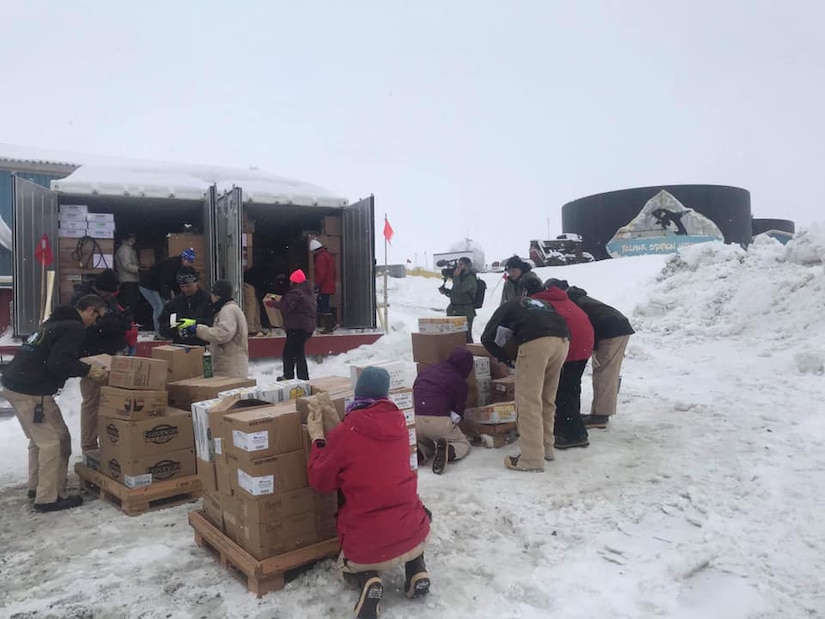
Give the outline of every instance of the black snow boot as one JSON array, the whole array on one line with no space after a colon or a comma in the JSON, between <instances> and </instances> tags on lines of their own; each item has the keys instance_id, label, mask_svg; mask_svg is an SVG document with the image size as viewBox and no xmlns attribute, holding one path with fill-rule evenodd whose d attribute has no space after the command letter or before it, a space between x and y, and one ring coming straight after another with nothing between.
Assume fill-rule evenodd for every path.
<instances>
[{"instance_id":1,"label":"black snow boot","mask_svg":"<svg viewBox=\"0 0 825 619\"><path fill-rule=\"evenodd\" d=\"M33 507L36 512L51 512L74 508L82 505L83 501L82 497L78 495L71 495L66 497L59 497L54 503L35 503Z\"/></svg>"},{"instance_id":2,"label":"black snow boot","mask_svg":"<svg viewBox=\"0 0 825 619\"><path fill-rule=\"evenodd\" d=\"M584 435L574 438L567 438L563 436L556 436L555 438L554 447L561 450L578 447L589 447L589 439L586 433Z\"/></svg>"},{"instance_id":3,"label":"black snow boot","mask_svg":"<svg viewBox=\"0 0 825 619\"><path fill-rule=\"evenodd\" d=\"M607 428L610 418L610 416L606 415L594 415L583 415L582 418L585 427L589 429L592 428L604 429Z\"/></svg>"},{"instance_id":4,"label":"black snow boot","mask_svg":"<svg viewBox=\"0 0 825 619\"><path fill-rule=\"evenodd\" d=\"M410 561L405 564L405 571L406 577L404 590L407 598L416 598L425 596L429 593L430 583L430 578L425 565L423 553L418 557Z\"/></svg>"},{"instance_id":5,"label":"black snow boot","mask_svg":"<svg viewBox=\"0 0 825 619\"><path fill-rule=\"evenodd\" d=\"M377 571L362 572L358 574L361 585L361 590L359 598L354 610L355 617L358 619L377 619L380 611L380 604L383 594L383 583Z\"/></svg>"},{"instance_id":6,"label":"black snow boot","mask_svg":"<svg viewBox=\"0 0 825 619\"><path fill-rule=\"evenodd\" d=\"M435 442L435 451L433 459L432 468L433 473L437 475L443 474L447 467L449 446L446 439L440 439Z\"/></svg>"}]
</instances>

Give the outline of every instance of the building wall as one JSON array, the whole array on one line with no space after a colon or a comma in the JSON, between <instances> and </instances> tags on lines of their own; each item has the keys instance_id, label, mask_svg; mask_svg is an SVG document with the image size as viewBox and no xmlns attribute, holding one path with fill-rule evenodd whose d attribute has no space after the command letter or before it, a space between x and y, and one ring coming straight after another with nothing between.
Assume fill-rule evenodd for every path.
<instances>
[{"instance_id":1,"label":"building wall","mask_svg":"<svg viewBox=\"0 0 825 619\"><path fill-rule=\"evenodd\" d=\"M13 229L13 214L12 171L0 169L0 215L8 227ZM48 188L51 180L64 178L67 174L50 174L35 172L27 172L19 168L15 173L19 177ZM11 252L4 248L0 247L0 276L4 275L11 276L13 267Z\"/></svg>"}]
</instances>

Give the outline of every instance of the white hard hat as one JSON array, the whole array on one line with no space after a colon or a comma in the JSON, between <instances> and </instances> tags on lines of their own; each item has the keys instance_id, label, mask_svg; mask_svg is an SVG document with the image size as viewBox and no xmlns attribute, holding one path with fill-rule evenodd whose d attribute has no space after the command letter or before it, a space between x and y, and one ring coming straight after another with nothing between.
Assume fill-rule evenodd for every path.
<instances>
[{"instance_id":1,"label":"white hard hat","mask_svg":"<svg viewBox=\"0 0 825 619\"><path fill-rule=\"evenodd\" d=\"M321 243L316 239L312 239L309 244L309 248L311 251L315 251L323 247Z\"/></svg>"}]
</instances>

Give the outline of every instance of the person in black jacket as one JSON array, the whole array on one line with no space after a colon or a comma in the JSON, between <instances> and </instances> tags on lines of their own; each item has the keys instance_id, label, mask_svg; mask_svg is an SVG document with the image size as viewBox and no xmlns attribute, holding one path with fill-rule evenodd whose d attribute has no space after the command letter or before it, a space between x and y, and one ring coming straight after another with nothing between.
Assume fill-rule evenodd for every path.
<instances>
[{"instance_id":1,"label":"person in black jacket","mask_svg":"<svg viewBox=\"0 0 825 619\"><path fill-rule=\"evenodd\" d=\"M131 321L117 301L116 297L119 286L119 278L115 272L107 269L99 274L93 282L81 285L76 290L73 302L88 294L95 294L102 298L106 306L106 312L94 323L87 328L84 342L81 351L81 356L91 356L101 354L113 355L124 351L127 347L126 336L132 332ZM82 398L81 407L81 447L84 452L98 449L98 412L100 397L100 383L87 378L81 378L80 389Z\"/></svg>"},{"instance_id":2,"label":"person in black jacket","mask_svg":"<svg viewBox=\"0 0 825 619\"><path fill-rule=\"evenodd\" d=\"M178 326L170 324L170 317L176 313L178 321L185 319L192 319L197 323L212 326L214 314L214 310L210 296L198 286L199 274L192 266L184 266L179 269L176 278L181 293L165 304L163 311L159 318L160 333L164 338L173 340L176 344L207 346L208 343L194 336L184 336Z\"/></svg>"},{"instance_id":3,"label":"person in black jacket","mask_svg":"<svg viewBox=\"0 0 825 619\"><path fill-rule=\"evenodd\" d=\"M544 283L546 287L553 285L567 291L568 297L586 313L593 327L595 339L592 360L592 375L593 397L590 414L581 416L587 428L606 428L611 416L615 414L620 380L621 367L630 336L635 332L626 316L614 308L588 295L586 290L569 285L567 281L553 278Z\"/></svg>"},{"instance_id":4,"label":"person in black jacket","mask_svg":"<svg viewBox=\"0 0 825 619\"><path fill-rule=\"evenodd\" d=\"M544 471L544 462L554 460L554 426L556 407L555 401L561 370L568 352L570 336L565 320L545 301L524 297L518 297L501 305L494 313L484 330L481 340L483 346L497 359L511 365L515 362L517 418L521 455L505 457L506 468L522 471ZM530 295L542 291L542 282L537 278L524 281L526 294Z\"/></svg>"},{"instance_id":5,"label":"person in black jacket","mask_svg":"<svg viewBox=\"0 0 825 619\"><path fill-rule=\"evenodd\" d=\"M194 249L190 248L185 250L178 256L169 257L156 263L150 268L141 272L139 289L141 293L153 309L153 319L155 332L158 338L162 337L159 330L159 319L164 307L164 303L180 292L177 282L177 272L184 266L193 266L196 256Z\"/></svg>"},{"instance_id":6,"label":"person in black jacket","mask_svg":"<svg viewBox=\"0 0 825 619\"><path fill-rule=\"evenodd\" d=\"M85 337L85 329L90 327L106 313L106 304L99 296L85 295L74 306L60 306L22 346L2 375L3 394L11 404L29 442L29 498L34 499L34 510L42 512L55 511L79 506L82 502L81 496L68 496L66 491L68 463L71 452L71 436L53 396L73 376L103 382L108 374L101 366L85 364L79 360Z\"/></svg>"}]
</instances>

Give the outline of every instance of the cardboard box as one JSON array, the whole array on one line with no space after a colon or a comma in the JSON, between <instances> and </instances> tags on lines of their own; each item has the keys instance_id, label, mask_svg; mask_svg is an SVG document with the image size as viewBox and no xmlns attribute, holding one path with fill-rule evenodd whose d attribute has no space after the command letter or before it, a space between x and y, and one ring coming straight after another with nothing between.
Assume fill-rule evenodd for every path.
<instances>
[{"instance_id":1,"label":"cardboard box","mask_svg":"<svg viewBox=\"0 0 825 619\"><path fill-rule=\"evenodd\" d=\"M220 530L224 532L224 527L223 514L220 495L215 492L211 492L204 488L202 494L202 506L205 518Z\"/></svg>"},{"instance_id":2,"label":"cardboard box","mask_svg":"<svg viewBox=\"0 0 825 619\"><path fill-rule=\"evenodd\" d=\"M328 394L333 405L336 409L334 413L330 414L326 410L323 416L323 422L324 432L328 433L338 425L342 419L342 415L339 415L338 408L335 401L337 399L344 400L339 407L342 411L347 398L351 399L353 396L352 392L346 392L343 394ZM295 401L295 409L299 417L299 422L305 424L309 413L311 404L318 398L318 394L301 398Z\"/></svg>"},{"instance_id":3,"label":"cardboard box","mask_svg":"<svg viewBox=\"0 0 825 619\"><path fill-rule=\"evenodd\" d=\"M87 213L85 219L89 222L95 222L110 223L114 226L114 213Z\"/></svg>"},{"instance_id":4,"label":"cardboard box","mask_svg":"<svg viewBox=\"0 0 825 619\"><path fill-rule=\"evenodd\" d=\"M287 453L302 449L299 415L290 403L229 413L222 418L225 430L221 433L227 442L221 450L240 459L255 459Z\"/></svg>"},{"instance_id":5,"label":"cardboard box","mask_svg":"<svg viewBox=\"0 0 825 619\"><path fill-rule=\"evenodd\" d=\"M83 205L63 204L59 206L59 214L63 215L68 214L81 214L85 217L88 212L88 205Z\"/></svg>"},{"instance_id":6,"label":"cardboard box","mask_svg":"<svg viewBox=\"0 0 825 619\"><path fill-rule=\"evenodd\" d=\"M264 296L264 307L270 323L273 328L283 328L283 317L281 312L279 309L266 305L265 301L272 299L280 301L281 295L269 293Z\"/></svg>"},{"instance_id":7,"label":"cardboard box","mask_svg":"<svg viewBox=\"0 0 825 619\"><path fill-rule=\"evenodd\" d=\"M479 356L473 355L474 365L473 372L475 376L480 377L491 377L491 372L490 359L486 356Z\"/></svg>"},{"instance_id":8,"label":"cardboard box","mask_svg":"<svg viewBox=\"0 0 825 619\"><path fill-rule=\"evenodd\" d=\"M150 267L154 265L155 261L155 253L154 249L150 248L146 248L138 250L139 264L142 267Z\"/></svg>"},{"instance_id":9,"label":"cardboard box","mask_svg":"<svg viewBox=\"0 0 825 619\"><path fill-rule=\"evenodd\" d=\"M342 245L340 235L320 235L315 238L332 254L340 254Z\"/></svg>"},{"instance_id":10,"label":"cardboard box","mask_svg":"<svg viewBox=\"0 0 825 619\"><path fill-rule=\"evenodd\" d=\"M302 448L292 452L254 460L236 457L232 452L225 455L230 472L230 484L235 495L254 497L274 494L307 487L308 483L306 468L306 457Z\"/></svg>"},{"instance_id":11,"label":"cardboard box","mask_svg":"<svg viewBox=\"0 0 825 619\"><path fill-rule=\"evenodd\" d=\"M346 391L351 389L351 382L348 377L338 376L328 376L323 378L312 379L309 381L312 395L323 392L333 393Z\"/></svg>"},{"instance_id":12,"label":"cardboard box","mask_svg":"<svg viewBox=\"0 0 825 619\"><path fill-rule=\"evenodd\" d=\"M514 375L503 378L492 380L491 393L492 402L500 402L515 401L516 397L516 377Z\"/></svg>"},{"instance_id":13,"label":"cardboard box","mask_svg":"<svg viewBox=\"0 0 825 619\"><path fill-rule=\"evenodd\" d=\"M85 466L92 470L96 471L100 471L100 449L96 450L91 450L83 452L82 457L83 462Z\"/></svg>"},{"instance_id":14,"label":"cardboard box","mask_svg":"<svg viewBox=\"0 0 825 619\"><path fill-rule=\"evenodd\" d=\"M83 219L72 219L75 217L79 217L79 215L71 215L69 216L60 216L59 221L59 229L63 231L86 231L87 227L86 221Z\"/></svg>"},{"instance_id":15,"label":"cardboard box","mask_svg":"<svg viewBox=\"0 0 825 619\"><path fill-rule=\"evenodd\" d=\"M86 221L86 214L74 212L65 212L59 211L59 215L58 220L61 227L67 223L82 225L82 227L85 231Z\"/></svg>"},{"instance_id":16,"label":"cardboard box","mask_svg":"<svg viewBox=\"0 0 825 619\"><path fill-rule=\"evenodd\" d=\"M223 399L212 399L193 403L191 408L193 420L196 455L200 460L211 461L217 461L216 455L224 453L223 443L226 436L226 430L223 424L223 417L233 412L241 410L251 410L270 407L269 403L253 400L241 400L236 396Z\"/></svg>"},{"instance_id":17,"label":"cardboard box","mask_svg":"<svg viewBox=\"0 0 825 619\"><path fill-rule=\"evenodd\" d=\"M200 346L191 346L174 344L154 347L152 351L152 358L166 361L168 365L167 382L173 382L190 378L203 376L203 357L204 349Z\"/></svg>"},{"instance_id":18,"label":"cardboard box","mask_svg":"<svg viewBox=\"0 0 825 619\"><path fill-rule=\"evenodd\" d=\"M85 235L91 238L100 239L113 240L114 238L115 231L106 229L87 229Z\"/></svg>"},{"instance_id":19,"label":"cardboard box","mask_svg":"<svg viewBox=\"0 0 825 619\"><path fill-rule=\"evenodd\" d=\"M512 373L509 367L496 359L486 350L482 344L471 344L465 344L466 348L471 351L474 356L486 356L490 361L490 374L493 379L503 378L511 375Z\"/></svg>"},{"instance_id":20,"label":"cardboard box","mask_svg":"<svg viewBox=\"0 0 825 619\"><path fill-rule=\"evenodd\" d=\"M259 497L251 497L247 495L238 495L233 504L233 513L239 521L249 523L261 523L281 520L299 514L304 514L312 512L329 516L334 515L337 510L338 499L336 492L321 494L308 487L291 491Z\"/></svg>"},{"instance_id":21,"label":"cardboard box","mask_svg":"<svg viewBox=\"0 0 825 619\"><path fill-rule=\"evenodd\" d=\"M102 367L108 371L111 369L111 365L113 357L112 355L104 354L99 354L97 355L89 356L81 358L80 360L88 364L93 365L97 365Z\"/></svg>"},{"instance_id":22,"label":"cardboard box","mask_svg":"<svg viewBox=\"0 0 825 619\"><path fill-rule=\"evenodd\" d=\"M193 402L214 399L219 392L240 387L256 386L255 379L216 376L209 378L190 378L172 382L167 385L170 404L177 408L190 409Z\"/></svg>"},{"instance_id":23,"label":"cardboard box","mask_svg":"<svg viewBox=\"0 0 825 619\"><path fill-rule=\"evenodd\" d=\"M453 333L441 333L437 334L429 333L412 333L411 335L413 358L415 362L425 365L429 365L446 361L454 350L458 347L464 347L466 343L466 337L463 331Z\"/></svg>"},{"instance_id":24,"label":"cardboard box","mask_svg":"<svg viewBox=\"0 0 825 619\"><path fill-rule=\"evenodd\" d=\"M260 523L250 523L227 518L227 535L259 561L311 545L322 540L319 536L320 521L314 512L310 512L286 517L279 520ZM329 536L328 526L323 532ZM333 528L332 537L335 535Z\"/></svg>"},{"instance_id":25,"label":"cardboard box","mask_svg":"<svg viewBox=\"0 0 825 619\"><path fill-rule=\"evenodd\" d=\"M128 389L155 390L165 390L167 381L168 365L164 360L130 356L114 356L112 360L108 382L110 386ZM188 410L188 406L184 407L177 406Z\"/></svg>"},{"instance_id":26,"label":"cardboard box","mask_svg":"<svg viewBox=\"0 0 825 619\"><path fill-rule=\"evenodd\" d=\"M332 215L323 217L322 226L322 231L324 235L341 236L342 232L342 217L339 215Z\"/></svg>"},{"instance_id":27,"label":"cardboard box","mask_svg":"<svg viewBox=\"0 0 825 619\"><path fill-rule=\"evenodd\" d=\"M87 214L87 231L91 232L94 231L107 231L113 234L115 230L115 224L113 219L110 221L90 221Z\"/></svg>"},{"instance_id":28,"label":"cardboard box","mask_svg":"<svg viewBox=\"0 0 825 619\"><path fill-rule=\"evenodd\" d=\"M399 389L391 389L388 394L390 400L394 402L399 409L404 410L413 408L414 404L412 388L406 387ZM354 392L348 392L344 397L344 407L348 406L354 399ZM302 417L302 421L305 421L305 417Z\"/></svg>"},{"instance_id":29,"label":"cardboard box","mask_svg":"<svg viewBox=\"0 0 825 619\"><path fill-rule=\"evenodd\" d=\"M235 398L239 400L251 400L253 399L258 400L259 387L255 386L256 387L242 387L219 392L217 398L222 400L229 398Z\"/></svg>"},{"instance_id":30,"label":"cardboard box","mask_svg":"<svg viewBox=\"0 0 825 619\"><path fill-rule=\"evenodd\" d=\"M418 327L419 333L426 334L448 334L460 332L462 333L467 331L467 320L465 316L447 316L443 317L426 317L418 319Z\"/></svg>"},{"instance_id":31,"label":"cardboard box","mask_svg":"<svg viewBox=\"0 0 825 619\"><path fill-rule=\"evenodd\" d=\"M104 474L130 488L142 487L160 481L194 475L196 473L194 449L187 449L142 457L131 461L124 461L112 454L108 453L104 442L104 447L101 451L101 470Z\"/></svg>"},{"instance_id":32,"label":"cardboard box","mask_svg":"<svg viewBox=\"0 0 825 619\"><path fill-rule=\"evenodd\" d=\"M133 421L143 420L156 415L162 415L167 409L168 393L162 390L138 390L126 389L108 386L103 386L100 390L100 401L99 406L100 414Z\"/></svg>"},{"instance_id":33,"label":"cardboard box","mask_svg":"<svg viewBox=\"0 0 825 619\"><path fill-rule=\"evenodd\" d=\"M194 448L194 439L191 412L170 409L165 415L137 421L130 421L109 413L104 409L100 409L98 419L101 450L110 458L114 457L121 461L133 461L146 456Z\"/></svg>"},{"instance_id":34,"label":"cardboard box","mask_svg":"<svg viewBox=\"0 0 825 619\"><path fill-rule=\"evenodd\" d=\"M282 381L278 383L283 389L283 401L293 400L310 395L311 391L311 387L309 382L301 379L290 379Z\"/></svg>"},{"instance_id":35,"label":"cardboard box","mask_svg":"<svg viewBox=\"0 0 825 619\"><path fill-rule=\"evenodd\" d=\"M499 424L480 424L464 420L460 424L461 429L472 445L479 445L489 448L499 448L516 441L518 438L517 424L515 422Z\"/></svg>"},{"instance_id":36,"label":"cardboard box","mask_svg":"<svg viewBox=\"0 0 825 619\"><path fill-rule=\"evenodd\" d=\"M515 422L517 418L515 402L504 402L487 405L483 407L471 408L466 409L464 413L464 420L482 424L497 424Z\"/></svg>"},{"instance_id":37,"label":"cardboard box","mask_svg":"<svg viewBox=\"0 0 825 619\"><path fill-rule=\"evenodd\" d=\"M466 380L468 387L468 395L466 407L471 408L486 406L491 403L491 385L492 381L490 375L482 376L477 376L471 373Z\"/></svg>"},{"instance_id":38,"label":"cardboard box","mask_svg":"<svg viewBox=\"0 0 825 619\"><path fill-rule=\"evenodd\" d=\"M399 389L408 386L406 383L406 364L402 361L394 361L390 362L377 362L359 366L350 366L351 376L350 374L351 384L351 389L355 389L358 378L366 367L381 367L389 372L390 380L390 389Z\"/></svg>"},{"instance_id":39,"label":"cardboard box","mask_svg":"<svg viewBox=\"0 0 825 619\"><path fill-rule=\"evenodd\" d=\"M208 492L216 494L218 493L217 470L215 462L208 462L196 457L196 473L201 483L204 493Z\"/></svg>"}]
</instances>

